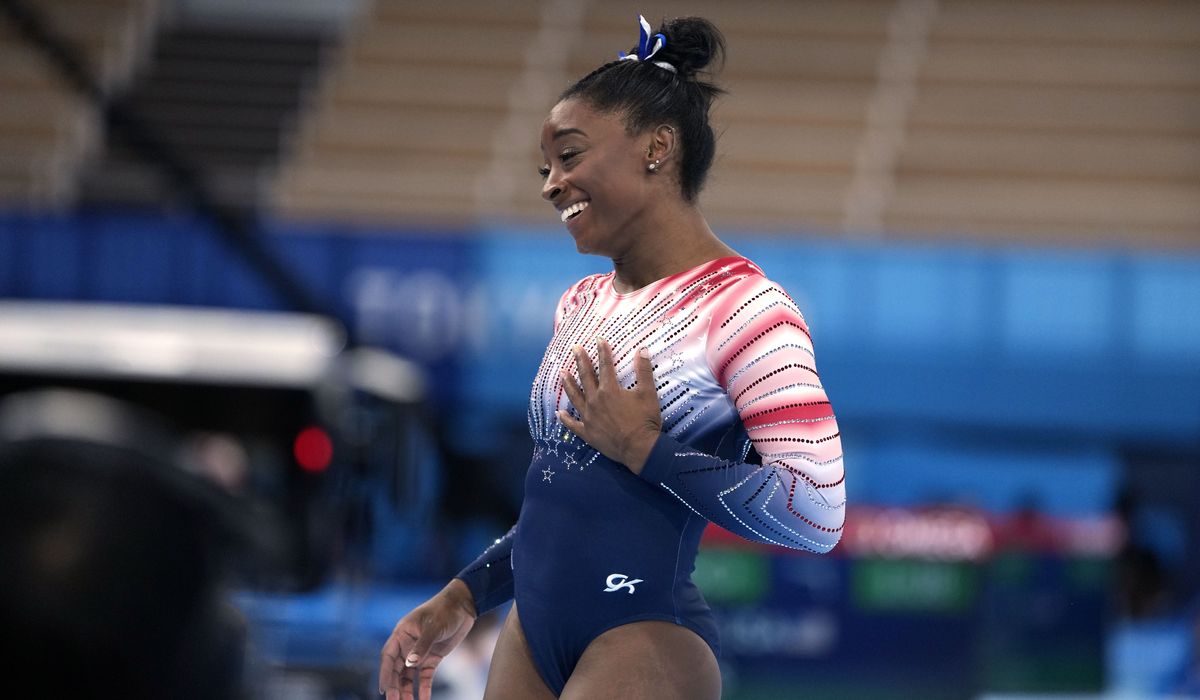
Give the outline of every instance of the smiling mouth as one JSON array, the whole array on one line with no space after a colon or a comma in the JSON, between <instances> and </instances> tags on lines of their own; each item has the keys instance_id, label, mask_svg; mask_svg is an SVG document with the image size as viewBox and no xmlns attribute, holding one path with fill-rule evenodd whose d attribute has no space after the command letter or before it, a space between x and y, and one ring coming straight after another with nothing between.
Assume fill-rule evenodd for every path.
<instances>
[{"instance_id":1,"label":"smiling mouth","mask_svg":"<svg viewBox=\"0 0 1200 700\"><path fill-rule=\"evenodd\" d=\"M565 223L565 222L576 217L585 209L589 206L589 201L581 201L564 208L560 213L560 220Z\"/></svg>"}]
</instances>

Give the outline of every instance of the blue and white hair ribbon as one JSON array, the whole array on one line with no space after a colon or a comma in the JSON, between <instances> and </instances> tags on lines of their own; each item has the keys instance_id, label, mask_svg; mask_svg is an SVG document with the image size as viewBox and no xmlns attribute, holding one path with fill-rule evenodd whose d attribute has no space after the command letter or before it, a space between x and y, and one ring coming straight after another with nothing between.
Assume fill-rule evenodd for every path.
<instances>
[{"instance_id":1,"label":"blue and white hair ribbon","mask_svg":"<svg viewBox=\"0 0 1200 700\"><path fill-rule=\"evenodd\" d=\"M651 37L651 26L643 16L639 14L640 32L639 41L636 55L629 55L619 51L619 59L624 60L648 61L659 67L673 72L677 72L675 67L666 61L653 61L649 60L666 45L666 37L661 33L656 33ZM649 47L651 38L654 39L653 47Z\"/></svg>"}]
</instances>

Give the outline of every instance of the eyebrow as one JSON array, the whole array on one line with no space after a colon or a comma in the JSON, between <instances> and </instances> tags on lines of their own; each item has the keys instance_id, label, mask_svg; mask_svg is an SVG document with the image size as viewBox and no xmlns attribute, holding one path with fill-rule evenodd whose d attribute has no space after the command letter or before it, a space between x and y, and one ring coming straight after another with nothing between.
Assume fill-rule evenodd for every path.
<instances>
[{"instance_id":1,"label":"eyebrow","mask_svg":"<svg viewBox=\"0 0 1200 700\"><path fill-rule=\"evenodd\" d=\"M586 137L586 133L580 129L572 127L565 127L557 130L552 134L552 138L556 140L564 136L572 134L578 134Z\"/></svg>"},{"instance_id":2,"label":"eyebrow","mask_svg":"<svg viewBox=\"0 0 1200 700\"><path fill-rule=\"evenodd\" d=\"M576 134L586 137L586 133L581 129L573 127L563 127L556 130L552 134L552 141L556 141L564 136ZM545 154L545 147L543 145L539 147L543 154Z\"/></svg>"}]
</instances>

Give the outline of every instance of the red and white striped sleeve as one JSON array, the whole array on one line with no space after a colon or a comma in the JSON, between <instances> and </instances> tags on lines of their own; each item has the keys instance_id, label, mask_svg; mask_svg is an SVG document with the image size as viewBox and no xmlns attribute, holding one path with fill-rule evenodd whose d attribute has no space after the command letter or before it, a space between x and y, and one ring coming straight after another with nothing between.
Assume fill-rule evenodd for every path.
<instances>
[{"instance_id":1,"label":"red and white striped sleeve","mask_svg":"<svg viewBox=\"0 0 1200 700\"><path fill-rule=\"evenodd\" d=\"M752 540L822 553L830 551L841 538L846 502L840 431L818 371L809 328L795 302L777 285L759 274L751 274L726 288L713 303L706 342L707 364L734 406L761 464L722 459L690 448L664 433L658 440L643 469L642 476L671 490L694 510L727 530Z\"/></svg>"}]
</instances>

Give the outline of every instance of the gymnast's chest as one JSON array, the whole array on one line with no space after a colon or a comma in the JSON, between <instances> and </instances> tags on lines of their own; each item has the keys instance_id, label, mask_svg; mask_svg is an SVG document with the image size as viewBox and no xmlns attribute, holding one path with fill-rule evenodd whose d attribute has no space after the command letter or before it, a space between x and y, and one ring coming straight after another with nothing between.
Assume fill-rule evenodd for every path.
<instances>
[{"instance_id":1,"label":"gymnast's chest","mask_svg":"<svg viewBox=\"0 0 1200 700\"><path fill-rule=\"evenodd\" d=\"M634 385L637 354L644 348L649 351L661 406L666 414L675 406L720 391L706 361L705 350L709 320L700 305L683 303L669 294L655 295L647 299L613 299L584 293L566 301L554 333L547 347L532 386L530 413L533 437L549 437L562 427L554 416L555 410L572 408L563 387L563 374L578 382L580 366L575 348L582 348L586 354L584 369L597 363L597 339L604 338L612 348L613 370L620 385L627 388Z\"/></svg>"}]
</instances>

